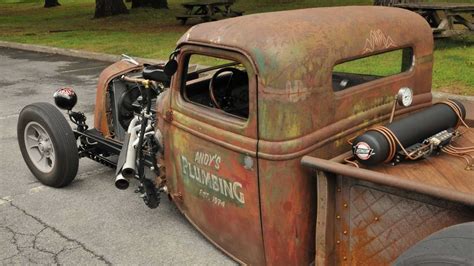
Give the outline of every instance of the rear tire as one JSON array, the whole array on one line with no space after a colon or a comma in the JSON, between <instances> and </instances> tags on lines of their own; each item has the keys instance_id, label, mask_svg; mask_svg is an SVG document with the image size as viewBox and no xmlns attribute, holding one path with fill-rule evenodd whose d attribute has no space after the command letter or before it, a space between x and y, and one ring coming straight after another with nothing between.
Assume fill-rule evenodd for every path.
<instances>
[{"instance_id":1,"label":"rear tire","mask_svg":"<svg viewBox=\"0 0 474 266\"><path fill-rule=\"evenodd\" d=\"M17 136L22 156L30 170L40 182L48 186L55 187L63 187L71 183L77 174L79 159L76 139L70 125L58 109L49 103L40 102L42 103L34 103L23 108L19 116L17 128Z\"/></svg>"},{"instance_id":2,"label":"rear tire","mask_svg":"<svg viewBox=\"0 0 474 266\"><path fill-rule=\"evenodd\" d=\"M408 265L413 266L427 266L425 265L436 266L438 265L447 266L451 265L462 266L474 265L474 222L469 222L448 227L433 234L421 241L402 254L393 265L400 266Z\"/></svg>"}]
</instances>

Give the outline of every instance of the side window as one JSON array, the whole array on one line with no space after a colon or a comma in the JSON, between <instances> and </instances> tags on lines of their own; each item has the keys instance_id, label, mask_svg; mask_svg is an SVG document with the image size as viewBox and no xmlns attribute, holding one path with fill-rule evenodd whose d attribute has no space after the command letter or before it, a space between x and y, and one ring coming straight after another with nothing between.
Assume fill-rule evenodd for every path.
<instances>
[{"instance_id":1,"label":"side window","mask_svg":"<svg viewBox=\"0 0 474 266\"><path fill-rule=\"evenodd\" d=\"M211 56L196 54L191 54L186 57L187 67L187 72L186 77L181 86L181 93L185 101L195 104L203 108L207 108L217 112L223 112L228 115L237 117L241 119L247 119L249 112L249 80L247 72L243 64L240 62L230 59L219 58Z\"/></svg>"},{"instance_id":2,"label":"side window","mask_svg":"<svg viewBox=\"0 0 474 266\"><path fill-rule=\"evenodd\" d=\"M332 79L333 87L334 91L340 91L371 81L390 76L405 72L410 70L413 62L413 52L412 48L405 48L388 52L387 52L340 63L333 68Z\"/></svg>"}]
</instances>

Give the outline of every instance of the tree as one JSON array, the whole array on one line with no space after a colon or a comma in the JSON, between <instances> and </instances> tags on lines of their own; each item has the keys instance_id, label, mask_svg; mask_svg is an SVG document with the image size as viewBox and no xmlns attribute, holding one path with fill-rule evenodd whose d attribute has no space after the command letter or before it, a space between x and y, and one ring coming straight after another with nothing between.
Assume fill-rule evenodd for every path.
<instances>
[{"instance_id":1,"label":"tree","mask_svg":"<svg viewBox=\"0 0 474 266\"><path fill-rule=\"evenodd\" d=\"M47 8L58 6L60 6L60 2L59 4L58 0L45 0L45 2L44 7Z\"/></svg>"},{"instance_id":2,"label":"tree","mask_svg":"<svg viewBox=\"0 0 474 266\"><path fill-rule=\"evenodd\" d=\"M96 5L94 18L98 18L117 15L120 14L128 14L129 12L123 1L124 0L96 0Z\"/></svg>"},{"instance_id":3,"label":"tree","mask_svg":"<svg viewBox=\"0 0 474 266\"><path fill-rule=\"evenodd\" d=\"M159 9L168 9L168 5L167 0L132 0L132 8L145 7L151 7Z\"/></svg>"}]
</instances>

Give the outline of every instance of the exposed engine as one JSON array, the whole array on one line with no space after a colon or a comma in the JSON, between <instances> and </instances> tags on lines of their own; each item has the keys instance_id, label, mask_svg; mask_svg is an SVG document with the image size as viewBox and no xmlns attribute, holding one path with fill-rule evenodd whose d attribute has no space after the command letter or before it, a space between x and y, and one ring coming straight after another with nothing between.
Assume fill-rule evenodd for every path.
<instances>
[{"instance_id":1,"label":"exposed engine","mask_svg":"<svg viewBox=\"0 0 474 266\"><path fill-rule=\"evenodd\" d=\"M157 208L160 202L160 193L163 189L163 182L154 180L156 176L161 176L160 170L162 166L158 165L157 158L161 157L163 150L159 130L155 128L156 116L156 110L154 109L158 97L165 89L165 85L169 79L159 80L150 75L150 73L157 72L163 72L163 70L154 66L145 66L144 71L142 72L129 73L113 80L110 84L109 91L113 117L111 125L116 139L123 143L117 164L116 173L117 176L115 184L117 188L124 189L128 188L130 179L135 178L141 183L138 190L147 206L151 208ZM145 166L151 170L151 179L145 172Z\"/></svg>"}]
</instances>

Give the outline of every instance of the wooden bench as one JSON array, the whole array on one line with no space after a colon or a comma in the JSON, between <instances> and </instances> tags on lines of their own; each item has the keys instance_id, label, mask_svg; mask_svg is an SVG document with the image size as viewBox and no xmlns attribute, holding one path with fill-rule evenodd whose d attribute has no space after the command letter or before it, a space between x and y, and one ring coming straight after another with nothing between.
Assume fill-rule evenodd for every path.
<instances>
[{"instance_id":1,"label":"wooden bench","mask_svg":"<svg viewBox=\"0 0 474 266\"><path fill-rule=\"evenodd\" d=\"M205 22L218 19L221 17L233 17L240 16L245 12L231 9L231 6L236 2L229 0L227 1L207 1L193 2L183 3L182 6L186 9L185 14L177 15L176 19L181 21L182 25L186 24L187 20L196 18L201 20Z\"/></svg>"},{"instance_id":2,"label":"wooden bench","mask_svg":"<svg viewBox=\"0 0 474 266\"><path fill-rule=\"evenodd\" d=\"M472 20L474 16L474 4L464 3L402 3L400 4L394 4L393 6L410 10L419 14L425 18L432 28L434 37L437 38L444 37L448 37L465 33L474 33L474 24ZM455 26L457 25L463 25L464 29Z\"/></svg>"}]
</instances>

